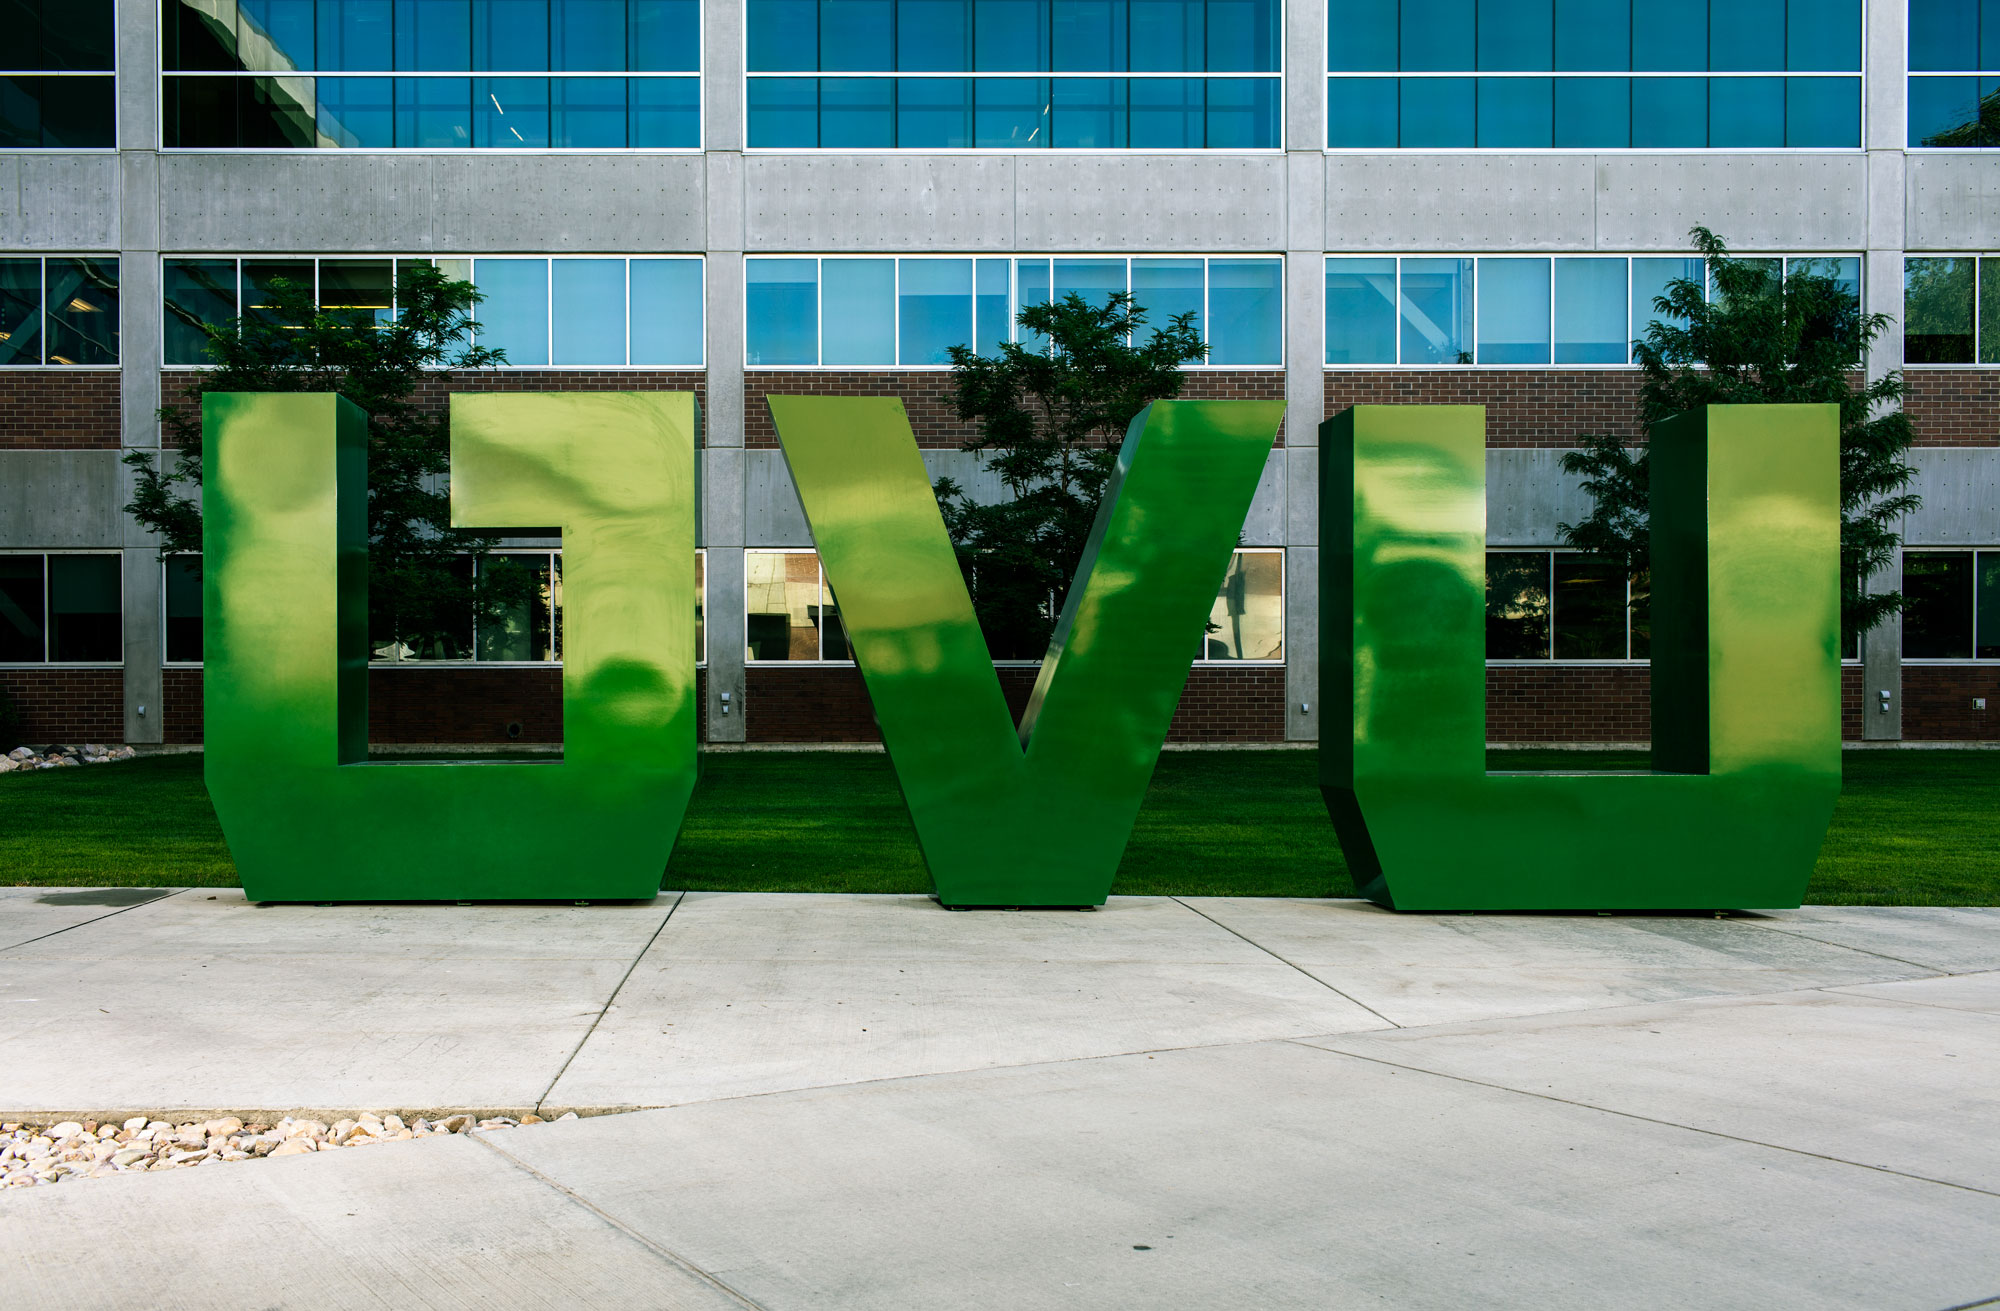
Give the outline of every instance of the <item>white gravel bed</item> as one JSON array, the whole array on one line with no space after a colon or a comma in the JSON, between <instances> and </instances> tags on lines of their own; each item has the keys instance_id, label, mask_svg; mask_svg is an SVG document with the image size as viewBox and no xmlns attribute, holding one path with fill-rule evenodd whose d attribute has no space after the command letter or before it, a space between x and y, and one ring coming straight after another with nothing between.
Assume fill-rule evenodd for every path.
<instances>
[{"instance_id":1,"label":"white gravel bed","mask_svg":"<svg viewBox=\"0 0 2000 1311\"><path fill-rule=\"evenodd\" d=\"M479 1132L543 1122L540 1116L478 1118L468 1112L406 1122L398 1115L367 1112L329 1124L318 1119L283 1117L274 1124L250 1123L234 1116L178 1124L137 1115L118 1123L71 1119L46 1125L10 1121L0 1124L0 1188L30 1187L80 1179L196 1167L205 1163L245 1161L401 1141L444 1134ZM558 1119L578 1119L571 1111Z\"/></svg>"}]
</instances>

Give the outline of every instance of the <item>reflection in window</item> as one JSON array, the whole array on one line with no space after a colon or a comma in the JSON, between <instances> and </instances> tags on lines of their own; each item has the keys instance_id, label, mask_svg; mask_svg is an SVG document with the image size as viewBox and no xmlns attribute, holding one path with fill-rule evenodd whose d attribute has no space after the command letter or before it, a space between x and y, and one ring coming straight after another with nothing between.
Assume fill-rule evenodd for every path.
<instances>
[{"instance_id":1,"label":"reflection in window","mask_svg":"<svg viewBox=\"0 0 2000 1311\"><path fill-rule=\"evenodd\" d=\"M1648 608L1649 582L1644 575L1629 579L1618 566L1596 557L1565 550L1489 551L1486 562L1486 658L1490 661L1531 660L1619 660L1647 658L1650 650Z\"/></svg>"},{"instance_id":2,"label":"reflection in window","mask_svg":"<svg viewBox=\"0 0 2000 1311\"><path fill-rule=\"evenodd\" d=\"M1341 0L1329 17L1328 147L1334 149L1858 148L1860 144L1861 0L1822 0L1812 5L1738 4L1711 26L1709 4L1634 0Z\"/></svg>"},{"instance_id":3,"label":"reflection in window","mask_svg":"<svg viewBox=\"0 0 2000 1311\"><path fill-rule=\"evenodd\" d=\"M119 264L116 256L0 257L0 366L49 365L110 365L118 363L119 307Z\"/></svg>"},{"instance_id":4,"label":"reflection in window","mask_svg":"<svg viewBox=\"0 0 2000 1311\"><path fill-rule=\"evenodd\" d=\"M1274 257L1196 257L1154 259L1113 257L1018 259L930 257L750 257L746 262L746 363L754 367L797 366L909 367L947 365L951 346L977 342L984 353L1009 339L1039 351L1048 345L1014 324L1019 308L1075 292L1095 304L1129 289L1146 315L1146 335L1185 311L1210 348L1206 363L1219 366L1281 366L1283 357L1282 261Z\"/></svg>"},{"instance_id":5,"label":"reflection in window","mask_svg":"<svg viewBox=\"0 0 2000 1311\"><path fill-rule=\"evenodd\" d=\"M199 561L196 557L176 555L163 558L163 580L164 659L165 663L201 663L203 656L202 605L202 584Z\"/></svg>"},{"instance_id":6,"label":"reflection in window","mask_svg":"<svg viewBox=\"0 0 2000 1311\"><path fill-rule=\"evenodd\" d=\"M9 0L0 10L0 38L6 46L0 65L12 71L0 78L0 149L102 149L115 147L114 4L109 0Z\"/></svg>"},{"instance_id":7,"label":"reflection in window","mask_svg":"<svg viewBox=\"0 0 2000 1311\"><path fill-rule=\"evenodd\" d=\"M81 663L122 663L121 557L119 553L0 554L0 664Z\"/></svg>"},{"instance_id":8,"label":"reflection in window","mask_svg":"<svg viewBox=\"0 0 2000 1311\"><path fill-rule=\"evenodd\" d=\"M1235 552L1210 615L1201 659L1215 661L1282 661L1284 657L1284 551L1241 549Z\"/></svg>"},{"instance_id":9,"label":"reflection in window","mask_svg":"<svg viewBox=\"0 0 2000 1311\"><path fill-rule=\"evenodd\" d=\"M2000 364L2000 257L1959 256L1908 258L1905 263L1905 361L1910 364Z\"/></svg>"},{"instance_id":10,"label":"reflection in window","mask_svg":"<svg viewBox=\"0 0 2000 1311\"><path fill-rule=\"evenodd\" d=\"M1989 148L2000 146L2000 6L1975 0L1910 0L1908 11L1908 144L1913 147L1948 148Z\"/></svg>"}]
</instances>

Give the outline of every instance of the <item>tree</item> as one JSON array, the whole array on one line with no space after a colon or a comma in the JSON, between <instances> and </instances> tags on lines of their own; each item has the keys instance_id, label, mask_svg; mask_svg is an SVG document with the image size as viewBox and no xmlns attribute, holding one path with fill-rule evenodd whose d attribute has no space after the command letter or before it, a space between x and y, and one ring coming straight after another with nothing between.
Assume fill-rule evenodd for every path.
<instances>
[{"instance_id":1,"label":"tree","mask_svg":"<svg viewBox=\"0 0 2000 1311\"><path fill-rule=\"evenodd\" d=\"M1134 345L1147 316L1128 293L1116 293L1095 307L1073 292L1056 302L1024 307L1018 321L1029 344L1002 343L994 356L981 356L963 345L950 348L957 417L978 425L962 449L983 454L1006 487L1010 499L979 505L949 476L935 483L941 509L967 578L989 650L997 658L1040 658L1093 526L1128 424L1148 403L1178 395L1185 379L1180 366L1206 357L1193 312L1175 316L1141 345Z\"/></svg>"},{"instance_id":2,"label":"tree","mask_svg":"<svg viewBox=\"0 0 2000 1311\"><path fill-rule=\"evenodd\" d=\"M1716 292L1712 301L1696 279L1675 280L1653 303L1657 315L1633 350L1644 374L1639 417L1648 433L1660 420L1710 404L1831 403L1840 406L1842 623L1848 642L1903 608L1900 592L1862 593L1861 581L1890 562L1899 540L1893 522L1918 507L1919 498L1903 491L1915 472L1902 459L1910 443L1910 424L1900 408L1904 382L1899 371L1858 386L1853 375L1871 344L1892 322L1885 314L1862 314L1855 291L1805 260L1785 274L1775 262L1732 259L1723 241L1701 226L1690 232L1706 261ZM1559 525L1565 543L1619 561L1635 575L1649 568L1649 455L1644 443L1630 448L1615 436L1592 435L1563 457L1564 470L1579 476L1596 504L1581 523Z\"/></svg>"},{"instance_id":3,"label":"tree","mask_svg":"<svg viewBox=\"0 0 2000 1311\"><path fill-rule=\"evenodd\" d=\"M198 374L182 392L186 405L161 407L158 417L179 457L164 471L147 451L130 451L123 461L136 472L135 494L125 511L160 538L164 553L199 553L202 543L201 507L194 495L201 478L200 398L207 392L338 392L367 412L370 646L401 645L423 655L466 656L471 615L495 618L528 600L536 583L528 572L502 557L486 558L496 538L451 528L448 491L449 437L445 414L416 400L424 378L437 369L481 369L504 363L504 352L470 344L478 293L470 282L453 280L428 263L400 263L395 285L396 317L377 323L374 311L322 309L309 287L274 278L268 307L220 325L203 325L214 367Z\"/></svg>"}]
</instances>

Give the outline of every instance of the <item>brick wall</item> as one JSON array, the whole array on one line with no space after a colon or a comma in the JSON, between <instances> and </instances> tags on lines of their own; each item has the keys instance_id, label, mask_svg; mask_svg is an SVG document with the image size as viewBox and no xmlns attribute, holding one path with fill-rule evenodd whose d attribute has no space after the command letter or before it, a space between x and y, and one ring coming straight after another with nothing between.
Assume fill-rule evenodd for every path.
<instances>
[{"instance_id":1,"label":"brick wall","mask_svg":"<svg viewBox=\"0 0 2000 1311\"><path fill-rule=\"evenodd\" d=\"M1905 665L1903 671L1903 711L1905 740L1920 741L2000 741L2000 665ZM1973 709L1974 698L1985 698L1986 710Z\"/></svg>"},{"instance_id":2,"label":"brick wall","mask_svg":"<svg viewBox=\"0 0 2000 1311\"><path fill-rule=\"evenodd\" d=\"M952 400L952 380L949 371L850 371L816 370L789 372L750 371L745 375L744 444L749 447L776 448L779 444L764 397L768 395L889 396L902 398L919 447L957 449L972 433L972 426L958 421ZM1283 371L1195 371L1188 375L1181 396L1187 399L1284 399Z\"/></svg>"},{"instance_id":3,"label":"brick wall","mask_svg":"<svg viewBox=\"0 0 2000 1311\"><path fill-rule=\"evenodd\" d=\"M1553 370L1442 369L1417 371L1332 371L1325 374L1325 412L1329 417L1352 405L1370 404L1485 405L1488 443L1490 447L1575 447L1583 434L1612 433L1636 441L1641 433L1638 421L1641 374L1635 370Z\"/></svg>"},{"instance_id":4,"label":"brick wall","mask_svg":"<svg viewBox=\"0 0 2000 1311\"><path fill-rule=\"evenodd\" d=\"M116 370L22 370L0 370L0 449L44 449L117 448L121 443L121 374Z\"/></svg>"},{"instance_id":5,"label":"brick wall","mask_svg":"<svg viewBox=\"0 0 2000 1311\"><path fill-rule=\"evenodd\" d=\"M124 740L124 675L122 669L49 668L0 670L0 684L12 697L22 717L21 736L26 743L39 746L55 743L75 745L87 742L118 743Z\"/></svg>"},{"instance_id":6,"label":"brick wall","mask_svg":"<svg viewBox=\"0 0 2000 1311\"><path fill-rule=\"evenodd\" d=\"M1914 444L1929 446L1988 446L2000 444L2000 370L1919 368L1906 371L1904 409L1912 425Z\"/></svg>"},{"instance_id":7,"label":"brick wall","mask_svg":"<svg viewBox=\"0 0 2000 1311\"><path fill-rule=\"evenodd\" d=\"M161 709L163 742L172 745L191 745L202 743L204 729L202 669L181 667L162 669L162 702Z\"/></svg>"},{"instance_id":8,"label":"brick wall","mask_svg":"<svg viewBox=\"0 0 2000 1311\"><path fill-rule=\"evenodd\" d=\"M1645 666L1508 666L1489 666L1487 673L1487 734L1489 741L1507 743L1650 742L1650 669ZM1863 680L1859 666L1842 666L1842 739L1859 740L1862 734Z\"/></svg>"}]
</instances>

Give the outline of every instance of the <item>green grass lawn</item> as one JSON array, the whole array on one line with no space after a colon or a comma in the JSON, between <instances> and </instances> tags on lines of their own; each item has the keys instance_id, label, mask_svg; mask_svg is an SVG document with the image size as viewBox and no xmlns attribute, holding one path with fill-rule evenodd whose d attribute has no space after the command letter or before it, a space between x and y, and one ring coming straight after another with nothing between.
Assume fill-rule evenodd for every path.
<instances>
[{"instance_id":1,"label":"green grass lawn","mask_svg":"<svg viewBox=\"0 0 2000 1311\"><path fill-rule=\"evenodd\" d=\"M734 753L710 754L666 877L667 887L706 890L922 892L930 886L886 755L854 752ZM1125 894L1349 896L1354 893L1317 790L1314 752L1271 750L1164 754L1113 890ZM2000 751L1848 751L1845 787L1806 900L1820 904L1997 905L2000 894ZM201 757L185 755L0 778L0 885L234 885L237 878L201 783ZM1644 768L1642 755L1549 751L1496 754L1497 769Z\"/></svg>"}]
</instances>

